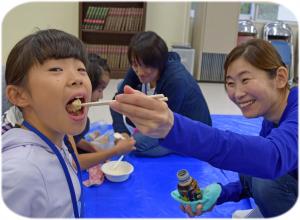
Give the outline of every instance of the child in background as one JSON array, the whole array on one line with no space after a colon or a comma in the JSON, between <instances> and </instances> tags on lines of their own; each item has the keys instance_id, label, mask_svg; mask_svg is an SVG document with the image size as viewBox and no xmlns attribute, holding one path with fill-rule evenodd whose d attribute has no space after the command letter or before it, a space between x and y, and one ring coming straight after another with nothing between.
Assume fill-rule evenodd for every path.
<instances>
[{"instance_id":1,"label":"child in background","mask_svg":"<svg viewBox=\"0 0 300 220\"><path fill-rule=\"evenodd\" d=\"M124 154L135 149L134 146L134 142L133 138L118 141L115 146L107 149L100 149L95 146L91 143L86 141L84 138L85 134L89 131L89 119L84 130L80 135L74 136L74 142L75 140L77 150L79 154L78 157L79 162L82 169L86 169L105 161L115 155L119 155ZM92 86L92 94L91 101L95 102L103 98L103 91L107 86L109 82L110 78L110 69L107 64L105 59L103 59L96 54L92 53L88 55L88 63L87 70Z\"/></svg>"},{"instance_id":2,"label":"child in background","mask_svg":"<svg viewBox=\"0 0 300 220\"><path fill-rule=\"evenodd\" d=\"M49 217L62 218L79 217L79 207L84 205L79 202L81 195L81 184L77 177L80 169L77 161L77 170L72 165L71 149L66 138L66 134L76 135L83 131L86 124L88 108L84 107L77 111L73 111L71 103L78 98L83 102L90 101L92 90L91 84L86 70L87 56L83 43L76 37L62 31L51 29L39 31L24 38L16 44L8 56L5 74L6 86L6 94L9 101L15 106L15 110L19 110L19 116L14 118L20 119L19 123L11 123L11 128L2 132L2 191L4 201L9 208L18 214L28 217Z\"/></svg>"},{"instance_id":3,"label":"child in background","mask_svg":"<svg viewBox=\"0 0 300 220\"><path fill-rule=\"evenodd\" d=\"M94 102L99 100L103 98L103 92L104 90L107 86L109 82L110 78L110 68L109 70L104 72L103 65L106 61L99 56L93 53L89 54L88 53L89 66L88 64L87 70L90 80L92 84L92 96L91 100ZM88 132L90 129L90 123L89 118L88 118L86 126L83 132L78 135L74 136L74 140L76 144L77 152L80 154L95 152L97 152L99 149L95 146L89 142L87 142L84 138L84 137Z\"/></svg>"}]
</instances>

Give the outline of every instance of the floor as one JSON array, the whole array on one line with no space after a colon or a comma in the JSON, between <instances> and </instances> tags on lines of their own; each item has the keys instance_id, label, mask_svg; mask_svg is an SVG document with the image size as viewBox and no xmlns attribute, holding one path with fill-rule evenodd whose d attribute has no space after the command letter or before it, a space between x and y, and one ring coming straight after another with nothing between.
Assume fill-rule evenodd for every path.
<instances>
[{"instance_id":1,"label":"floor","mask_svg":"<svg viewBox=\"0 0 300 220\"><path fill-rule=\"evenodd\" d=\"M211 114L224 114L237 115L241 115L240 111L228 98L224 88L224 84L220 83L198 83L205 97L208 104L209 108ZM90 108L89 113L89 117L91 122L98 121L102 121L107 123L111 123L112 121L109 110L108 106L98 106ZM104 94L104 100L111 99L115 93L117 85L120 80L111 79L109 84L107 88L105 89Z\"/></svg>"}]
</instances>

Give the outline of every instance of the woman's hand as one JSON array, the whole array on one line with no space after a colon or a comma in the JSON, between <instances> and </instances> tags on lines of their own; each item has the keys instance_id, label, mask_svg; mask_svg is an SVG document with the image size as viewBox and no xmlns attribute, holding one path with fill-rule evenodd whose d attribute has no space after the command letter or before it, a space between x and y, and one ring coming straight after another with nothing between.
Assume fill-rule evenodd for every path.
<instances>
[{"instance_id":1,"label":"woman's hand","mask_svg":"<svg viewBox=\"0 0 300 220\"><path fill-rule=\"evenodd\" d=\"M133 122L140 132L144 134L153 138L164 138L168 134L172 127L174 123L174 118L173 113L165 102L161 101L148 97L144 94L139 91L135 90L128 86L124 86L124 94L116 95L116 101L110 104L110 107L114 110L126 116Z\"/></svg>"},{"instance_id":2,"label":"woman's hand","mask_svg":"<svg viewBox=\"0 0 300 220\"><path fill-rule=\"evenodd\" d=\"M194 212L193 213L192 209L190 205L183 206L185 205L180 205L180 209L185 213L188 214L189 217L193 217L198 216L204 213L204 211L201 209L203 208L202 204L198 204L196 207L196 211ZM206 211L206 212L208 211L212 211L212 209L213 209L215 205L213 205L210 209Z\"/></svg>"},{"instance_id":3,"label":"woman's hand","mask_svg":"<svg viewBox=\"0 0 300 220\"><path fill-rule=\"evenodd\" d=\"M196 212L193 212L191 206L189 205L183 206L185 205L180 205L180 209L185 213L188 214L189 217L193 217L198 216L202 214L202 205L200 204L199 203L196 207Z\"/></svg>"}]
</instances>

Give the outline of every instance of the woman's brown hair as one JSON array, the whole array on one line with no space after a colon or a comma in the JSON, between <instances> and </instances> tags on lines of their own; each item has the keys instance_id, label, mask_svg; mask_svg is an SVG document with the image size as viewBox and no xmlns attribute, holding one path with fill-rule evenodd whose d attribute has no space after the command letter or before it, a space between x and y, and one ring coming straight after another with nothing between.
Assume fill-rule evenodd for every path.
<instances>
[{"instance_id":1,"label":"woman's brown hair","mask_svg":"<svg viewBox=\"0 0 300 220\"><path fill-rule=\"evenodd\" d=\"M259 69L263 70L267 72L270 78L274 78L276 75L276 70L282 66L286 67L282 60L280 55L272 45L272 44L267 41L260 39L253 39L241 44L233 49L228 55L226 59L224 64L224 68L225 80L226 80L227 71L230 64L239 58L243 58L253 66Z\"/></svg>"}]
</instances>

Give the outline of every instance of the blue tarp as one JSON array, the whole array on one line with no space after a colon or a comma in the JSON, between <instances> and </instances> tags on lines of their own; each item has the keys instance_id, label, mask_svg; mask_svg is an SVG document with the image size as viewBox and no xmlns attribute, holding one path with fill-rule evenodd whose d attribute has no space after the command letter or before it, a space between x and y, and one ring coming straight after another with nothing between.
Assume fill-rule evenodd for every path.
<instances>
[{"instance_id":1,"label":"blue tarp","mask_svg":"<svg viewBox=\"0 0 300 220\"><path fill-rule=\"evenodd\" d=\"M179 209L179 203L171 198L170 192L176 188L177 184L176 172L180 169L187 169L193 177L197 180L200 188L202 188L214 182L226 183L237 180L238 176L237 173L219 169L213 167L207 163L194 158L177 155L170 155L163 157L155 158L136 157L130 154L125 156L125 160L131 163L134 167L134 171L127 181L119 183L115 183L105 180L102 185L88 188L84 186L85 202L85 217L90 218L180 218L188 216ZM261 118L255 119L246 119L242 116L232 115L212 115L213 122L213 126L225 130L230 130L239 133L253 135L258 135L262 120ZM237 203L233 202L229 202L216 206L212 211L199 216L201 218L230 218L233 212L238 209L247 209L251 208L251 202L247 198ZM88 174L84 172L84 180Z\"/></svg>"}]
</instances>

